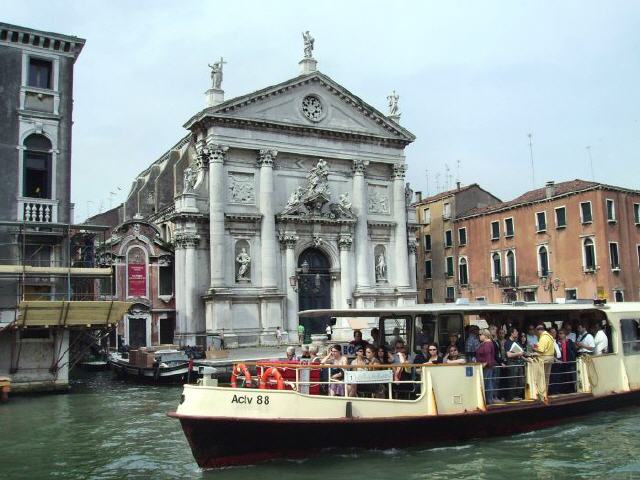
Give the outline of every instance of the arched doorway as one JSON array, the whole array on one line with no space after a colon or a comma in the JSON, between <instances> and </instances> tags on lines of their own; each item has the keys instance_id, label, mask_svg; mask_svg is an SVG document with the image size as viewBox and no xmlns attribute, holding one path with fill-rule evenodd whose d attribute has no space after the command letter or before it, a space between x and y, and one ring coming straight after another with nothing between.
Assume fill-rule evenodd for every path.
<instances>
[{"instance_id":1,"label":"arched doorway","mask_svg":"<svg viewBox=\"0 0 640 480\"><path fill-rule=\"evenodd\" d=\"M298 290L298 307L299 311L314 309L318 309L331 308L330 262L327 256L320 250L316 248L308 248L301 253L298 260L297 278ZM301 317L300 322L305 328L305 336L308 338L310 334L321 333L325 333L326 325L329 321L329 318L307 318Z\"/></svg>"}]
</instances>

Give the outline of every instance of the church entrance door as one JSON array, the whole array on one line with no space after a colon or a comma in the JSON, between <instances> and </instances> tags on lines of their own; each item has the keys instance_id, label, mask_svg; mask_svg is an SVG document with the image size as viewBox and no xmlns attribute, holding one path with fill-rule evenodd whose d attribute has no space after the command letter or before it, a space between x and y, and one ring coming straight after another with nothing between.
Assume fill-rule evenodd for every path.
<instances>
[{"instance_id":1,"label":"church entrance door","mask_svg":"<svg viewBox=\"0 0 640 480\"><path fill-rule=\"evenodd\" d=\"M330 262L326 255L320 250L316 248L308 248L302 252L298 260L298 305L300 311L314 309L320 309L331 308L331 287ZM305 337L308 342L311 334L320 334L325 333L326 326L330 319L328 318L307 318L301 317L299 321L305 328Z\"/></svg>"}]
</instances>

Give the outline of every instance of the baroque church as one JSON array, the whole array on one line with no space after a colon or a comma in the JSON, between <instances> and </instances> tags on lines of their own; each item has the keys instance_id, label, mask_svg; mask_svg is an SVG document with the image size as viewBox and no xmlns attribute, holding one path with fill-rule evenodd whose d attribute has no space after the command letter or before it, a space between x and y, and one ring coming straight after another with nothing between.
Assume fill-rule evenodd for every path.
<instances>
[{"instance_id":1,"label":"baroque church","mask_svg":"<svg viewBox=\"0 0 640 480\"><path fill-rule=\"evenodd\" d=\"M225 102L222 87L223 60L210 65L212 86L206 93L206 107L186 122L187 135L136 178L120 214L120 220L138 219L156 226L161 241L174 247L175 297L175 342L185 345L210 345L214 337L222 336L227 347L275 343L276 327L295 339L299 320L309 333L323 333L330 319L298 318L298 311L320 308L357 308L398 306L416 303L415 243L415 215L409 207L413 195L405 180L406 163L403 149L416 138L399 124L398 95L389 95L389 115L380 112L316 69L311 36L307 33L298 77ZM338 337L347 320L339 318L334 332Z\"/></svg>"}]
</instances>

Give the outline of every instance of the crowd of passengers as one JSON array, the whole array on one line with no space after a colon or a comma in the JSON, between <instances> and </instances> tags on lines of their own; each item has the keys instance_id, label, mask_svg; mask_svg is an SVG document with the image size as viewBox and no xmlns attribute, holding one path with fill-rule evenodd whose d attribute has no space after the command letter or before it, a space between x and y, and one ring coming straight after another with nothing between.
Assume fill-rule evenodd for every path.
<instances>
[{"instance_id":1,"label":"crowd of passengers","mask_svg":"<svg viewBox=\"0 0 640 480\"><path fill-rule=\"evenodd\" d=\"M487 403L522 400L524 396L524 364L535 358L544 363L546 395L575 392L576 377L575 360L580 355L600 355L609 352L609 339L600 322L577 322L575 333L571 323L566 321L560 329L553 325L548 329L542 322L528 324L525 331L519 331L517 327L508 325L491 325L484 330L473 324L466 327L464 342L456 332L449 335L449 343L442 348L437 344L426 340L427 334L418 334L416 340L421 350L416 353L409 352L406 343L397 328L388 343L383 340L377 328L371 330L371 340L365 341L360 330L354 330L354 338L350 343L356 355L351 361L343 354L341 344L330 345L325 354L321 354L316 345L302 346L302 354L298 357L293 346L287 347L286 360L305 363L329 365L324 380L331 379L327 392L331 396L353 396L363 395L381 398L388 398L388 386L381 384L344 384L344 366L349 365L356 371L369 370L372 365L388 365L393 371L393 382L416 381L419 375L415 368L400 366L404 364L464 364L468 362L482 363ZM394 396L400 396L402 392L415 391L415 383L394 385Z\"/></svg>"}]
</instances>

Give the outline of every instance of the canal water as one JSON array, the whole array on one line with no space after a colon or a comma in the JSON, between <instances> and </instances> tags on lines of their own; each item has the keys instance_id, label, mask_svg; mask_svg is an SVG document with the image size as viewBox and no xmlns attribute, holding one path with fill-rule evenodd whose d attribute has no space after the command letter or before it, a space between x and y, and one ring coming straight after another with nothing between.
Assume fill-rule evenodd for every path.
<instances>
[{"instance_id":1,"label":"canal water","mask_svg":"<svg viewBox=\"0 0 640 480\"><path fill-rule=\"evenodd\" d=\"M432 447L370 451L327 451L323 455L303 460L278 460L257 466L237 467L213 471L201 471L195 463L178 422L165 416L166 412L175 408L181 392L181 387L140 386L113 380L109 371L75 378L72 393L29 397L13 397L8 404L0 405L0 479L118 479L129 478L152 479L297 479L348 480L405 479L550 479L575 478L640 479L640 408L609 412L582 418L557 427L508 437ZM313 438L301 438L299 442L313 445ZM429 431L424 431L424 439L430 439ZM386 435L382 427L379 435Z\"/></svg>"}]
</instances>

